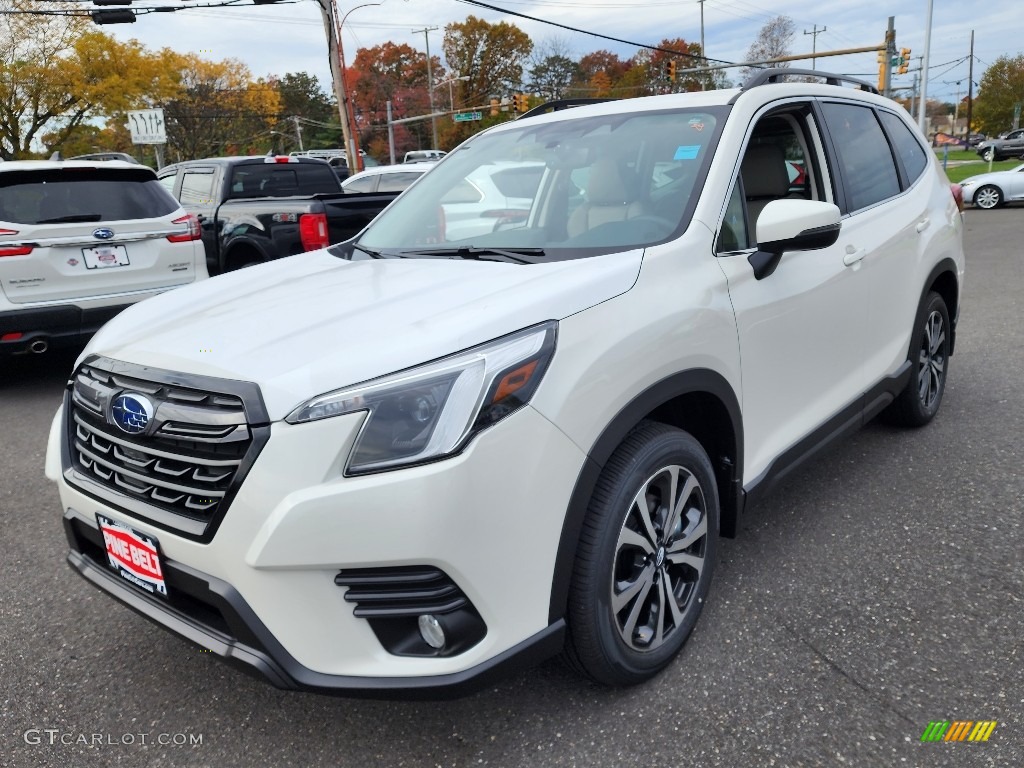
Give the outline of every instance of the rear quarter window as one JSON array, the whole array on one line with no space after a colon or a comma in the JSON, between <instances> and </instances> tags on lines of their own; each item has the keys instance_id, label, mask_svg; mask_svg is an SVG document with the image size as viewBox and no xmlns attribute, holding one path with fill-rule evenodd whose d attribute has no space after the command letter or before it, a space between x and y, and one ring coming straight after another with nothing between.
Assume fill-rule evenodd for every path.
<instances>
[{"instance_id":1,"label":"rear quarter window","mask_svg":"<svg viewBox=\"0 0 1024 768\"><path fill-rule=\"evenodd\" d=\"M880 119L891 139L896 152L901 160L907 176L908 186L922 175L928 163L924 148L904 121L894 114L882 111L880 115Z\"/></svg>"},{"instance_id":2,"label":"rear quarter window","mask_svg":"<svg viewBox=\"0 0 1024 768\"><path fill-rule=\"evenodd\" d=\"M178 203L151 171L95 168L55 169L20 170L0 174L0 219L9 222L25 224L66 221L94 222L157 218L172 213L180 207Z\"/></svg>"}]
</instances>

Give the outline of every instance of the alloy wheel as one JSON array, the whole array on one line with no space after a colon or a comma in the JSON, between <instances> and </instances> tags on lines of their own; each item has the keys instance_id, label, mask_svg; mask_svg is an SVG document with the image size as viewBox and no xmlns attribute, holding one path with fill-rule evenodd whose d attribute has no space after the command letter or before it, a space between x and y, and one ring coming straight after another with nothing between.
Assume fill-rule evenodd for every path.
<instances>
[{"instance_id":1,"label":"alloy wheel","mask_svg":"<svg viewBox=\"0 0 1024 768\"><path fill-rule=\"evenodd\" d=\"M918 393L924 408L931 411L941 394L946 368L946 337L945 326L942 315L937 311L933 311L927 319L919 357L918 386Z\"/></svg>"},{"instance_id":2,"label":"alloy wheel","mask_svg":"<svg viewBox=\"0 0 1024 768\"><path fill-rule=\"evenodd\" d=\"M646 480L630 504L622 524L617 542L611 584L610 604L621 639L633 650L648 652L661 647L683 623L686 614L693 604L698 582L705 565L708 536L708 521L705 494L696 477L682 465L670 465L659 470Z\"/></svg>"}]
</instances>

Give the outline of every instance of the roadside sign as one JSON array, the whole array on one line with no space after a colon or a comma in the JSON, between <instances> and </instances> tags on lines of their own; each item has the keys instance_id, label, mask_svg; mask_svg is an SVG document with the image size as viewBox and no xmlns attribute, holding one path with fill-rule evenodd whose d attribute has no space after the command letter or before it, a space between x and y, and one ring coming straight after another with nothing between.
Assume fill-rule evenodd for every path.
<instances>
[{"instance_id":1,"label":"roadside sign","mask_svg":"<svg viewBox=\"0 0 1024 768\"><path fill-rule=\"evenodd\" d=\"M466 113L454 113L454 122L477 121L482 119L482 112L468 112Z\"/></svg>"},{"instance_id":2,"label":"roadside sign","mask_svg":"<svg viewBox=\"0 0 1024 768\"><path fill-rule=\"evenodd\" d=\"M128 126L133 144L163 144L167 142L163 110L157 107L156 109L134 110L128 112Z\"/></svg>"}]
</instances>

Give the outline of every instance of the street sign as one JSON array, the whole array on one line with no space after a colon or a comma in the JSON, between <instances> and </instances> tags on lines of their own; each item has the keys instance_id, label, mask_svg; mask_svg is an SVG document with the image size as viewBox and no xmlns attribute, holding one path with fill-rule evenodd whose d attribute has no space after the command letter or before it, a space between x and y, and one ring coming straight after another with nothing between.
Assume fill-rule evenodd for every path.
<instances>
[{"instance_id":1,"label":"street sign","mask_svg":"<svg viewBox=\"0 0 1024 768\"><path fill-rule=\"evenodd\" d=\"M465 113L454 113L454 121L456 122L477 121L482 119L482 112L469 112Z\"/></svg>"},{"instance_id":2,"label":"street sign","mask_svg":"<svg viewBox=\"0 0 1024 768\"><path fill-rule=\"evenodd\" d=\"M128 126L133 144L163 144L167 142L163 110L157 107L156 109L134 110L128 112Z\"/></svg>"}]
</instances>

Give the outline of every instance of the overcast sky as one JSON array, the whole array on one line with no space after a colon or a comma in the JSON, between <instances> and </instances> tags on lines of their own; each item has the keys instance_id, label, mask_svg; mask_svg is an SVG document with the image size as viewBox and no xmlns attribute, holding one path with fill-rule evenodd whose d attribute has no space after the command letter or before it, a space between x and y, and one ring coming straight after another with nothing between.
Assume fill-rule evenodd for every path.
<instances>
[{"instance_id":1,"label":"overcast sky","mask_svg":"<svg viewBox=\"0 0 1024 768\"><path fill-rule=\"evenodd\" d=\"M317 77L327 92L331 89L326 38L319 8L313 0L270 5L247 5L143 15L132 25L110 25L103 28L120 39L135 38L151 49L168 48L199 53L209 59L236 58L246 63L255 77L304 71ZM777 15L788 15L797 26L792 53L810 53L815 38L818 52L863 47L882 42L889 15L895 14L896 48L911 47L916 69L924 46L929 0L823 0L813 3L802 0L704 0L703 9L707 57L740 62L765 22ZM424 28L437 27L429 33L431 55L440 56L444 25L474 15L493 23L508 21L523 29L538 46L556 39L576 57L605 48L626 59L636 53L636 47L493 11L456 0L384 0L380 5L361 7L363 0L338 0L339 15L348 14L341 34L347 61L353 60L358 49L389 41L425 50ZM978 82L987 65L1002 55L1016 56L1024 52L1024 9L1022 0L933 0L928 97L950 102L966 95L971 31L975 32L974 82ZM595 33L651 45L667 37L701 41L701 0L486 0L491 5ZM874 52L818 59L817 68L862 76L874 83L877 79L877 64ZM911 87L913 75L894 76L894 87ZM737 70L726 70L733 82L738 79ZM810 61L791 65L809 67Z\"/></svg>"}]
</instances>

